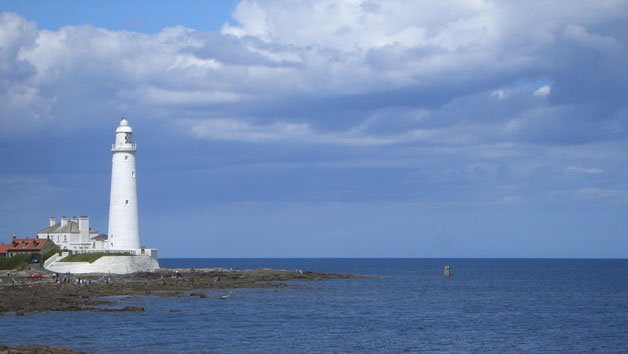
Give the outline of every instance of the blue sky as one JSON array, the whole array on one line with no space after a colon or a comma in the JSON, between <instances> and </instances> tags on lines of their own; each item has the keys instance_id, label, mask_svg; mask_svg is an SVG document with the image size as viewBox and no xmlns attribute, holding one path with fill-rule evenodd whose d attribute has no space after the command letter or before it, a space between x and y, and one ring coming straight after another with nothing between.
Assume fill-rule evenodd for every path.
<instances>
[{"instance_id":1,"label":"blue sky","mask_svg":"<svg viewBox=\"0 0 628 354\"><path fill-rule=\"evenodd\" d=\"M36 22L39 29L44 29L56 31L65 26L91 25L112 30L123 30L148 33L154 34L160 32L163 28L181 25L200 31L218 31L224 24L230 20L230 14L235 8L238 2L227 0L216 1L186 0L184 4L176 4L171 1L163 0L140 1L136 0L124 1L100 0L90 1L68 0L51 1L41 0L19 1L0 0L2 10L16 13L29 20Z\"/></svg>"},{"instance_id":2,"label":"blue sky","mask_svg":"<svg viewBox=\"0 0 628 354\"><path fill-rule=\"evenodd\" d=\"M159 249L162 257L624 257L628 254L628 95L628 3L621 1L573 1L567 8L561 2L443 1L190 1L180 2L158 1L0 1L0 237L31 236L46 225L50 216L90 215L92 227L106 233L111 165L110 148L120 116L126 116L135 131L142 244Z\"/></svg>"}]
</instances>

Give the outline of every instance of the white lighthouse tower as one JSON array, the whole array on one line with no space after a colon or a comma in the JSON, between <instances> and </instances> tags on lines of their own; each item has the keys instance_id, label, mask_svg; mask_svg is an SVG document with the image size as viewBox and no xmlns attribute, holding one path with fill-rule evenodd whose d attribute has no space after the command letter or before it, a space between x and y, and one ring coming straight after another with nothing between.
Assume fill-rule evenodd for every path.
<instances>
[{"instance_id":1,"label":"white lighthouse tower","mask_svg":"<svg viewBox=\"0 0 628 354\"><path fill-rule=\"evenodd\" d=\"M136 167L135 158L136 146L132 138L132 130L124 116L116 130L115 144L111 147L113 153L108 233L108 248L112 250L131 250L140 248L140 242L136 174Z\"/></svg>"}]
</instances>

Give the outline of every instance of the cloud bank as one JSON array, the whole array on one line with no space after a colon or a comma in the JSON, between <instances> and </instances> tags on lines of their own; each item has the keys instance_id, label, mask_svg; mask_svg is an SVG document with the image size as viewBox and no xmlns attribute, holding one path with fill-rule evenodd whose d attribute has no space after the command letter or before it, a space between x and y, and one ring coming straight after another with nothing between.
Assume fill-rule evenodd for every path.
<instances>
[{"instance_id":1,"label":"cloud bank","mask_svg":"<svg viewBox=\"0 0 628 354\"><path fill-rule=\"evenodd\" d=\"M472 129L500 131L502 141L546 140L533 131L539 120L549 120L544 135L569 120L573 127L562 133L561 141L582 141L577 129L594 129L587 139L602 139L625 132L625 119L614 114L627 103L616 91L627 88L626 4L622 2L574 2L568 9L552 1L523 4L477 1L390 1L385 3L365 1L264 2L242 1L233 14L236 24L225 23L220 33L205 33L182 27L167 28L154 35L82 26L66 26L57 31L38 30L36 24L9 12L0 16L3 126L26 131L42 128L49 123L80 119L66 108L78 104L73 112L86 111L85 107L105 104L113 110L142 110L154 118L193 119L220 131L210 134L198 134L198 125L190 126L190 133L198 137L261 141L251 130L259 127L261 136L276 127L275 135L293 136L292 124L306 127L319 136L342 136L373 120L374 113L394 107L401 116L418 109L427 110L427 118L412 121L393 115L379 118L391 129L373 130L366 140L399 141L386 135L404 135L413 131L449 128L455 135L460 124L470 125ZM482 114L468 116L464 106L485 105ZM487 94L506 102L485 102ZM336 139L309 139L317 143L332 142ZM10 123L17 115L24 124ZM595 95L580 97L595 88ZM595 104L609 107L597 111ZM231 120L235 124L215 124ZM454 104L461 111L450 111Z\"/></svg>"},{"instance_id":2,"label":"cloud bank","mask_svg":"<svg viewBox=\"0 0 628 354\"><path fill-rule=\"evenodd\" d=\"M358 160L414 161L409 164L427 163L431 174L447 180L492 178L503 181L503 195L494 198L511 203L525 200L526 190L513 190L524 179L544 178L555 183L563 178L577 180L569 193L582 199L604 184L582 179L609 175L615 191L626 189L618 176L626 173L618 163L620 146L625 146L628 123L628 66L628 3L621 1L573 1L568 6L553 1L519 2L485 1L242 1L219 32L203 32L181 26L165 28L156 35L85 26L65 26L56 31L40 30L36 24L14 13L4 12L0 15L0 139L40 136L53 128L71 134L124 114L167 130L173 127L198 141L247 143L277 146L318 146L366 148ZM414 159L423 150L436 156L429 162Z\"/></svg>"}]
</instances>

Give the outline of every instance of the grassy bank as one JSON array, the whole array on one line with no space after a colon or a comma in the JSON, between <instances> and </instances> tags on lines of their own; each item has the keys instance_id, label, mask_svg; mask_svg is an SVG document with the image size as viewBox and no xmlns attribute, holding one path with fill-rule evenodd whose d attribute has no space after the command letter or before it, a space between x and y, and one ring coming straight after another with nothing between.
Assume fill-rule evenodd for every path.
<instances>
[{"instance_id":1,"label":"grassy bank","mask_svg":"<svg viewBox=\"0 0 628 354\"><path fill-rule=\"evenodd\" d=\"M92 263L100 258L104 256L130 256L127 254L105 253L87 253L83 254L78 254L70 255L63 259L59 262L87 262Z\"/></svg>"}]
</instances>

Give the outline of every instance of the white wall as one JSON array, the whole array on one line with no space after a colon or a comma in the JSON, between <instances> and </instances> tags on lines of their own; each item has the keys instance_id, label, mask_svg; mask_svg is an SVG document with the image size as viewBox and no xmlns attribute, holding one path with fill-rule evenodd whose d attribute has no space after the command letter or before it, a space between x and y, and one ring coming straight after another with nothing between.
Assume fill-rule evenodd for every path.
<instances>
[{"instance_id":1,"label":"white wall","mask_svg":"<svg viewBox=\"0 0 628 354\"><path fill-rule=\"evenodd\" d=\"M157 253L155 249L151 256L104 256L92 263L84 262L60 262L56 261L46 267L47 270L60 273L70 272L75 274L96 273L128 274L138 272L153 272L159 268L159 264L157 258Z\"/></svg>"}]
</instances>

